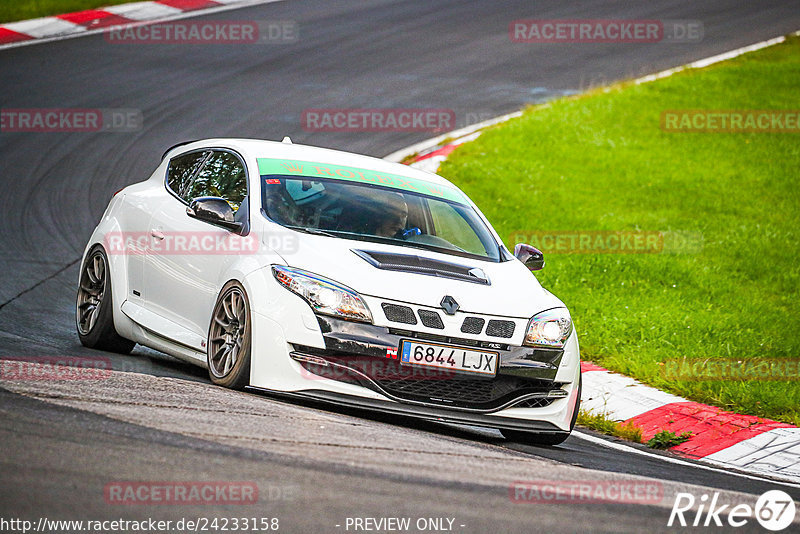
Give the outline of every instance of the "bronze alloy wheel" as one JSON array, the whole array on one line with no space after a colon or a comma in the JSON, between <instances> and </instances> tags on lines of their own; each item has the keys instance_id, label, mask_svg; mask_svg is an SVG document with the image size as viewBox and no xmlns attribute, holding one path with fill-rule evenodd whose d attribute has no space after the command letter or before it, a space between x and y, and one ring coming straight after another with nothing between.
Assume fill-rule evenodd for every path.
<instances>
[{"instance_id":1,"label":"bronze alloy wheel","mask_svg":"<svg viewBox=\"0 0 800 534\"><path fill-rule=\"evenodd\" d=\"M77 323L79 334L88 335L94 327L100 314L100 306L106 291L106 275L107 267L104 255L100 249L96 249L85 262L81 277L77 300Z\"/></svg>"},{"instance_id":2,"label":"bronze alloy wheel","mask_svg":"<svg viewBox=\"0 0 800 534\"><path fill-rule=\"evenodd\" d=\"M82 267L76 301L76 326L81 343L86 347L122 353L128 353L136 346L134 342L119 336L114 326L112 290L108 259L102 247L96 245L87 256Z\"/></svg>"},{"instance_id":3,"label":"bronze alloy wheel","mask_svg":"<svg viewBox=\"0 0 800 534\"><path fill-rule=\"evenodd\" d=\"M226 387L239 388L246 386L249 382L251 328L250 323L250 311L247 296L242 286L236 282L229 282L223 289L213 311L207 346L207 358L209 373L213 382Z\"/></svg>"}]
</instances>

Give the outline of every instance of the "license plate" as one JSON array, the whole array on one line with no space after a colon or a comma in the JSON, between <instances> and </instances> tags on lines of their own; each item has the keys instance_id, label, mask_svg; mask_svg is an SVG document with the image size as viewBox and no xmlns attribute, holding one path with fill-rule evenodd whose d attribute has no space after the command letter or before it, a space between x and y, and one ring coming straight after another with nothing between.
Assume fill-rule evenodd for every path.
<instances>
[{"instance_id":1,"label":"license plate","mask_svg":"<svg viewBox=\"0 0 800 534\"><path fill-rule=\"evenodd\" d=\"M468 348L431 343L422 343L414 341L402 340L400 350L401 362L412 365L439 368L492 376L496 374L499 357L499 353L490 351L476 350Z\"/></svg>"}]
</instances>

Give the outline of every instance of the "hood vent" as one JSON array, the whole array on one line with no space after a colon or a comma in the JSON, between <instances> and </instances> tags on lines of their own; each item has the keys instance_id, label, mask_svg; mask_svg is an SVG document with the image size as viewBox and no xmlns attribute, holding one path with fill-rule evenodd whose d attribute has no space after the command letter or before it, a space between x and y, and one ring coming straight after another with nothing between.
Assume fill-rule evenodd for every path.
<instances>
[{"instance_id":1,"label":"hood vent","mask_svg":"<svg viewBox=\"0 0 800 534\"><path fill-rule=\"evenodd\" d=\"M479 268L452 263L415 255L400 254L383 252L360 250L351 250L357 255L378 269L404 272L448 278L486 285L490 285L490 280L483 270Z\"/></svg>"}]
</instances>

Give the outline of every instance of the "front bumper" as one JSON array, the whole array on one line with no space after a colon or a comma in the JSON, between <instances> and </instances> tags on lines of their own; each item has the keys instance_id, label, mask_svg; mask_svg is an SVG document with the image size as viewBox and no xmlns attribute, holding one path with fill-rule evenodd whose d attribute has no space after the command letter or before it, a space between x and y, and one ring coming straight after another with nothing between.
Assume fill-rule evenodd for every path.
<instances>
[{"instance_id":1,"label":"front bumper","mask_svg":"<svg viewBox=\"0 0 800 534\"><path fill-rule=\"evenodd\" d=\"M351 406L436 420L470 423L495 427L524 429L546 432L546 427L568 432L577 396L579 372L579 347L574 332L563 350L544 350L518 346L517 340L475 336L451 337L404 325L356 323L314 314L305 301L276 284L272 276L264 276L265 291L261 300L255 299L252 313L253 333L250 383L253 389ZM387 349L397 349L402 338L438 342L467 347L479 347L498 352L500 359L497 377L458 376L453 379L420 380L420 375L404 373L398 361L387 357Z\"/></svg>"},{"instance_id":2,"label":"front bumper","mask_svg":"<svg viewBox=\"0 0 800 534\"><path fill-rule=\"evenodd\" d=\"M569 394L555 378L564 351L510 346L506 344L434 335L317 316L325 344L325 349L295 344L289 356L299 363L306 371L320 377L365 387L395 401L422 406L441 407L478 413L492 413L508 407L531 408L545 407ZM451 345L492 350L501 354L497 376L487 377L431 368L412 366L400 362L397 356L397 349L403 339L446 343Z\"/></svg>"}]
</instances>

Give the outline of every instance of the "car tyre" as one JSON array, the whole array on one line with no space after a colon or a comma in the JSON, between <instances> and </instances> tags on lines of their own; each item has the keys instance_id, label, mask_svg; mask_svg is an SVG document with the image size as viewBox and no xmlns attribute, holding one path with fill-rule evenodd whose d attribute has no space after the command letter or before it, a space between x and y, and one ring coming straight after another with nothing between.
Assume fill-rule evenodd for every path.
<instances>
[{"instance_id":1,"label":"car tyre","mask_svg":"<svg viewBox=\"0 0 800 534\"><path fill-rule=\"evenodd\" d=\"M112 287L108 259L102 247L96 246L87 255L81 270L76 301L76 324L79 337L82 344L89 348L126 354L132 351L136 343L120 336L115 329L113 318L113 306Z\"/></svg>"},{"instance_id":2,"label":"car tyre","mask_svg":"<svg viewBox=\"0 0 800 534\"><path fill-rule=\"evenodd\" d=\"M570 435L575 426L580 406L582 387L582 375L579 379L577 399L574 412L571 420L569 432L537 433L524 431L501 429L502 435L508 440L526 444L546 446L554 446L563 443Z\"/></svg>"},{"instance_id":3,"label":"car tyre","mask_svg":"<svg viewBox=\"0 0 800 534\"><path fill-rule=\"evenodd\" d=\"M246 292L240 283L233 281L224 286L215 305L210 324L207 345L207 359L209 375L214 384L234 389L241 389L249 385L251 346L251 322L249 302Z\"/></svg>"}]
</instances>

